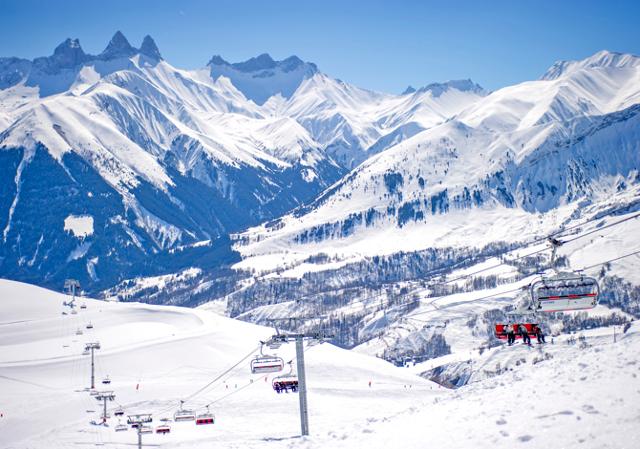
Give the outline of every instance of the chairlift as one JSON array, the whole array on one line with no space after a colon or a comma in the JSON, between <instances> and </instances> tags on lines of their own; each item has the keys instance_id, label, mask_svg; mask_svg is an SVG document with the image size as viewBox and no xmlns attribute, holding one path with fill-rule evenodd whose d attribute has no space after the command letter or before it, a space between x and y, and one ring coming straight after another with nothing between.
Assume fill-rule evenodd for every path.
<instances>
[{"instance_id":1,"label":"chairlift","mask_svg":"<svg viewBox=\"0 0 640 449\"><path fill-rule=\"evenodd\" d=\"M284 369L284 361L281 357L265 354L263 354L262 349L263 346L261 344L260 351L260 355L256 355L250 364L252 374L261 374L279 372Z\"/></svg>"},{"instance_id":2,"label":"chairlift","mask_svg":"<svg viewBox=\"0 0 640 449\"><path fill-rule=\"evenodd\" d=\"M136 428L141 423L149 423L153 422L153 419L151 414L141 414L137 415L128 415L127 419L127 423L131 425L132 428Z\"/></svg>"},{"instance_id":3,"label":"chairlift","mask_svg":"<svg viewBox=\"0 0 640 449\"><path fill-rule=\"evenodd\" d=\"M157 434L165 434L170 433L171 429L171 427L167 424L163 424L159 426L157 426L155 432Z\"/></svg>"},{"instance_id":4,"label":"chairlift","mask_svg":"<svg viewBox=\"0 0 640 449\"><path fill-rule=\"evenodd\" d=\"M599 285L595 278L586 276L576 273L560 273L554 276L544 277L531 285L530 293L532 302L531 307L534 312L552 312L576 310L582 310L594 308L598 304L599 298Z\"/></svg>"},{"instance_id":5,"label":"chairlift","mask_svg":"<svg viewBox=\"0 0 640 449\"><path fill-rule=\"evenodd\" d=\"M517 340L522 338L521 332L519 332L520 326L523 326L527 331L528 337L532 338L536 337L536 328L540 325L537 323L511 323L517 331L514 331L514 335ZM507 324L495 324L495 337L501 340L507 340L508 336L506 330Z\"/></svg>"},{"instance_id":6,"label":"chairlift","mask_svg":"<svg viewBox=\"0 0 640 449\"><path fill-rule=\"evenodd\" d=\"M123 416L124 414L124 409L122 407L118 407L114 412L114 416Z\"/></svg>"},{"instance_id":7,"label":"chairlift","mask_svg":"<svg viewBox=\"0 0 640 449\"><path fill-rule=\"evenodd\" d=\"M102 380L102 384L110 384L111 382L111 380L109 376L107 374Z\"/></svg>"},{"instance_id":8,"label":"chairlift","mask_svg":"<svg viewBox=\"0 0 640 449\"><path fill-rule=\"evenodd\" d=\"M128 430L128 426L125 424L120 423L115 426L115 431L117 432L126 431Z\"/></svg>"},{"instance_id":9,"label":"chairlift","mask_svg":"<svg viewBox=\"0 0 640 449\"><path fill-rule=\"evenodd\" d=\"M82 329L78 328L75 333L77 335L83 335L83 333Z\"/></svg>"},{"instance_id":10,"label":"chairlift","mask_svg":"<svg viewBox=\"0 0 640 449\"><path fill-rule=\"evenodd\" d=\"M272 386L274 390L278 393L286 392L287 393L291 392L295 393L298 392L298 379L297 375L293 373L293 368L291 362L289 362L290 368L289 372L286 374L274 377L272 381Z\"/></svg>"},{"instance_id":11,"label":"chairlift","mask_svg":"<svg viewBox=\"0 0 640 449\"><path fill-rule=\"evenodd\" d=\"M90 391L90 396L96 396L100 393L97 390L93 389L91 390Z\"/></svg>"},{"instance_id":12,"label":"chairlift","mask_svg":"<svg viewBox=\"0 0 640 449\"><path fill-rule=\"evenodd\" d=\"M194 411L193 410L185 409L183 407L184 403L181 399L180 403L180 407L174 414L174 420L175 422L186 421L191 421L195 420L196 416Z\"/></svg>"},{"instance_id":13,"label":"chairlift","mask_svg":"<svg viewBox=\"0 0 640 449\"><path fill-rule=\"evenodd\" d=\"M153 433L153 428L150 426L142 426L140 429L140 433L143 434L148 434Z\"/></svg>"},{"instance_id":14,"label":"chairlift","mask_svg":"<svg viewBox=\"0 0 640 449\"><path fill-rule=\"evenodd\" d=\"M210 413L209 410L209 406L207 406L207 411L206 413L198 414L196 418L196 425L203 425L214 424L215 420L215 418L214 414Z\"/></svg>"},{"instance_id":15,"label":"chairlift","mask_svg":"<svg viewBox=\"0 0 640 449\"><path fill-rule=\"evenodd\" d=\"M86 329L93 329L93 324L90 322L86 325Z\"/></svg>"},{"instance_id":16,"label":"chairlift","mask_svg":"<svg viewBox=\"0 0 640 449\"><path fill-rule=\"evenodd\" d=\"M71 314L75 315L79 312L75 311L77 310L72 308L71 313Z\"/></svg>"},{"instance_id":17,"label":"chairlift","mask_svg":"<svg viewBox=\"0 0 640 449\"><path fill-rule=\"evenodd\" d=\"M87 307L86 303L82 303L80 306L81 309L86 309Z\"/></svg>"}]
</instances>

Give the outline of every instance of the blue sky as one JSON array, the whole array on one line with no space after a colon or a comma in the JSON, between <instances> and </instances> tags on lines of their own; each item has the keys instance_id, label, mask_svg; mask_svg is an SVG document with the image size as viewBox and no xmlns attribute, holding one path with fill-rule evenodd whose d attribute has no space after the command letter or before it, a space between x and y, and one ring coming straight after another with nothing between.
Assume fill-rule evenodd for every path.
<instances>
[{"instance_id":1,"label":"blue sky","mask_svg":"<svg viewBox=\"0 0 640 449\"><path fill-rule=\"evenodd\" d=\"M416 86L449 79L470 78L489 89L537 78L556 60L583 58L602 49L640 54L640 1L528 1L522 0L500 1L337 1L331 0L265 1L160 1L133 0L77 1L0 0L0 55L31 58L51 54L55 46L67 37L78 37L87 53L100 53L116 30L121 30L134 46L139 46L143 36L150 33L167 61L181 68L203 67L213 54L219 54L233 63L267 51L278 60L293 54L317 64L322 71L362 87L389 92L400 92L409 84Z\"/></svg>"}]
</instances>

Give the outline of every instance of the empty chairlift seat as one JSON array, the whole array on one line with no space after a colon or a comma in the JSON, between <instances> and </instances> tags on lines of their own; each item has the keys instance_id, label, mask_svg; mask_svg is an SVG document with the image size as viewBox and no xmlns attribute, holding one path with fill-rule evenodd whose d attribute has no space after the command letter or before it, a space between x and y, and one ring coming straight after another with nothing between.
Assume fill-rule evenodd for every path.
<instances>
[{"instance_id":1,"label":"empty chairlift seat","mask_svg":"<svg viewBox=\"0 0 640 449\"><path fill-rule=\"evenodd\" d=\"M181 404L180 409L175 412L174 415L174 421L176 422L187 421L191 421L195 420L196 416L194 411L189 409L184 409Z\"/></svg>"},{"instance_id":2,"label":"empty chairlift seat","mask_svg":"<svg viewBox=\"0 0 640 449\"><path fill-rule=\"evenodd\" d=\"M561 273L555 276L545 278L532 284L531 289L532 306L534 311L543 312L550 312L576 310L590 309L595 307L598 303L599 297L599 287L597 279L573 273Z\"/></svg>"},{"instance_id":3,"label":"empty chairlift seat","mask_svg":"<svg viewBox=\"0 0 640 449\"><path fill-rule=\"evenodd\" d=\"M128 429L127 425L125 424L120 423L115 426L115 431L118 432L127 431Z\"/></svg>"},{"instance_id":4,"label":"empty chairlift seat","mask_svg":"<svg viewBox=\"0 0 640 449\"><path fill-rule=\"evenodd\" d=\"M174 417L174 421L178 422L183 421L192 421L196 418L194 411L192 410L185 409L175 412Z\"/></svg>"},{"instance_id":5,"label":"empty chairlift seat","mask_svg":"<svg viewBox=\"0 0 640 449\"><path fill-rule=\"evenodd\" d=\"M251 362L251 372L254 374L262 374L278 372L282 371L284 367L284 362L282 358L275 356L256 356Z\"/></svg>"}]
</instances>

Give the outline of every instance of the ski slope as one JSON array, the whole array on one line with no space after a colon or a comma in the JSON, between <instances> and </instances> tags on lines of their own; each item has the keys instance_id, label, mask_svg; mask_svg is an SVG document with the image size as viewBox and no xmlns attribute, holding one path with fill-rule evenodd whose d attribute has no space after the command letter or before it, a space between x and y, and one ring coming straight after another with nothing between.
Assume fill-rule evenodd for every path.
<instances>
[{"instance_id":1,"label":"ski slope","mask_svg":"<svg viewBox=\"0 0 640 449\"><path fill-rule=\"evenodd\" d=\"M610 329L598 329L586 334L585 348L563 343L564 337L557 338L554 345L531 348L521 345L510 348L502 346L473 356L474 373L468 386L450 391L416 375L429 367L398 368L376 358L324 344L307 347L305 354L309 385L310 437L299 438L298 395L274 393L262 376L250 376L247 359L209 388L187 401L186 406L202 412L209 402L217 420L213 426L196 426L193 422L173 423L170 435L144 435L145 447L188 448L307 448L336 447L340 448L425 447L453 448L502 444L512 447L635 447L640 440L640 389L637 377L640 372L640 327L636 324L613 345ZM120 404L129 413L154 413L154 427L161 417L171 417L179 400L187 398L256 348L259 340L270 337L273 330L219 316L205 310L79 299L88 306L74 315L62 315L62 302L69 297L33 286L2 280L0 290L3 306L0 329L0 448L131 447L137 440L133 431L115 433L116 418L109 419L109 427L93 426L88 423L99 418L100 406L84 389L89 383L89 359L81 354L85 342L99 340L102 346L96 357L97 380L108 374L117 399L109 406L110 413ZM77 337L74 332L90 320L96 326ZM293 355L293 348L284 346L278 352L288 361ZM491 374L499 363L504 369L502 375Z\"/></svg>"}]
</instances>

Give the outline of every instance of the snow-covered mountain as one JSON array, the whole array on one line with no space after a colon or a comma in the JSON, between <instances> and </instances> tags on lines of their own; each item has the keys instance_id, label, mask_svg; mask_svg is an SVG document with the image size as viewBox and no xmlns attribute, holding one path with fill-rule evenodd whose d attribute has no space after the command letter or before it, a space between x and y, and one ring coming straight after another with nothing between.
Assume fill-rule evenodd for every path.
<instances>
[{"instance_id":1,"label":"snow-covered mountain","mask_svg":"<svg viewBox=\"0 0 640 449\"><path fill-rule=\"evenodd\" d=\"M0 135L3 191L3 275L47 279L62 270L107 286L122 278L132 266L142 264L149 255L205 240L214 240L234 230L277 216L313 197L343 172L298 123L286 117L267 117L225 78L213 80L206 71L189 72L177 69L162 59L153 41L147 36L139 50L132 47L119 32L98 57L84 54L77 40L68 40L56 48L53 56L32 61L2 60L4 89L0 93L3 129ZM67 220L83 216L92 223L90 231L79 236L64 228Z\"/></svg>"},{"instance_id":2,"label":"snow-covered mountain","mask_svg":"<svg viewBox=\"0 0 640 449\"><path fill-rule=\"evenodd\" d=\"M85 53L77 39L68 39L55 48L53 55L29 61L17 58L0 58L0 151L3 195L0 210L2 275L52 285L71 275L90 281L93 289L108 287L125 278L179 270L184 264L166 255L179 250L185 260L214 248L227 256L203 256L211 268L234 258L223 238L228 234L280 216L315 197L357 163L440 122L480 99L484 92L468 81L426 87L409 96L394 96L366 91L322 74L317 67L294 56L278 62L265 54L241 63L228 63L216 55L203 70L180 70L164 60L152 37L146 36L139 49L132 46L119 31L98 56ZM77 232L69 223L84 222L86 229ZM149 261L161 254L167 256L162 263Z\"/></svg>"},{"instance_id":3,"label":"snow-covered mountain","mask_svg":"<svg viewBox=\"0 0 640 449\"><path fill-rule=\"evenodd\" d=\"M493 92L441 124L433 126L370 158L321 195L318 199L279 220L250 230L242 235L238 247L245 257L242 266L263 269L295 265L319 252L341 260L449 245L477 247L498 240L515 241L553 229L564 220L577 219L589 204L614 201L615 195L625 195L625 201L636 202L640 159L640 57L601 52L584 61L571 63L557 63L541 80L522 83ZM506 227L502 218L520 224Z\"/></svg>"}]
</instances>

